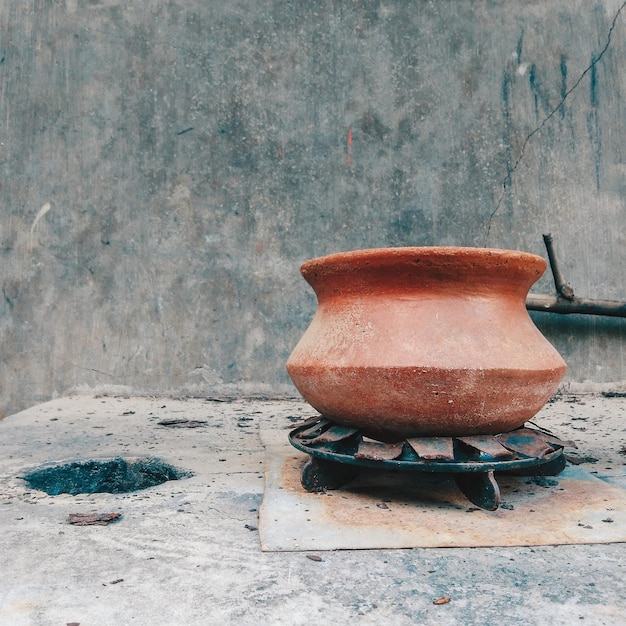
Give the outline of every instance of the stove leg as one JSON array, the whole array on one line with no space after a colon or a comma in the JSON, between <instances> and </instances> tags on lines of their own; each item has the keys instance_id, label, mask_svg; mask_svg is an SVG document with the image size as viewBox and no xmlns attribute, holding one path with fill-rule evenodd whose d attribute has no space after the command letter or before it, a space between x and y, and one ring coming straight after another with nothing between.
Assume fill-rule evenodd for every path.
<instances>
[{"instance_id":1,"label":"stove leg","mask_svg":"<svg viewBox=\"0 0 626 626\"><path fill-rule=\"evenodd\" d=\"M315 457L310 457L302 470L301 479L302 486L309 492L321 492L329 490L337 489L349 482L358 473L358 469L353 466L326 460Z\"/></svg>"},{"instance_id":2,"label":"stove leg","mask_svg":"<svg viewBox=\"0 0 626 626\"><path fill-rule=\"evenodd\" d=\"M462 492L472 503L481 508L492 511L497 509L500 504L500 489L494 477L494 472L490 470L486 472L478 472L458 473L454 475L455 480L457 485Z\"/></svg>"}]
</instances>

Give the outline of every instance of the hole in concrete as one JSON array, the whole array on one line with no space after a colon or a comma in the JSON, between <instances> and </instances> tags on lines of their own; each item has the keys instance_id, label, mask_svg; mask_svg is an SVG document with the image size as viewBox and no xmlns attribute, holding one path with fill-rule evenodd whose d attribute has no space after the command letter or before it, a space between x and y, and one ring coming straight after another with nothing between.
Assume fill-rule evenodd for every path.
<instances>
[{"instance_id":1,"label":"hole in concrete","mask_svg":"<svg viewBox=\"0 0 626 626\"><path fill-rule=\"evenodd\" d=\"M29 487L43 491L50 495L68 494L73 495L91 493L126 493L144 489L161 484L167 481L191 477L192 473L173 467L156 458L133 459L115 458L107 460L91 460L39 468L22 477Z\"/></svg>"}]
</instances>

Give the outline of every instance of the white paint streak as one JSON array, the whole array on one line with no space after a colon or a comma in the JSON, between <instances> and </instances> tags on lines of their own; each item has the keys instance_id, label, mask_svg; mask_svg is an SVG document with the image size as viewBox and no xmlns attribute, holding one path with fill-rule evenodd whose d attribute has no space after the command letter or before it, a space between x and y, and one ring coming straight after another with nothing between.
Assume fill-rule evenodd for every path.
<instances>
[{"instance_id":1,"label":"white paint streak","mask_svg":"<svg viewBox=\"0 0 626 626\"><path fill-rule=\"evenodd\" d=\"M39 221L51 208L51 204L47 202L41 207L36 216L30 229L30 234L32 235L36 226Z\"/></svg>"}]
</instances>

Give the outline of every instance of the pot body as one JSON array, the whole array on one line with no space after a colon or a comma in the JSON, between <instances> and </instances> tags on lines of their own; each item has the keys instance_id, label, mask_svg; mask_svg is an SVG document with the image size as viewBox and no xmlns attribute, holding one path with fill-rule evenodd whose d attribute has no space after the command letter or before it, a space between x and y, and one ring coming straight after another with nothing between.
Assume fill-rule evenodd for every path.
<instances>
[{"instance_id":1,"label":"pot body","mask_svg":"<svg viewBox=\"0 0 626 626\"><path fill-rule=\"evenodd\" d=\"M339 424L361 428L372 437L387 441L419 436L495 434L517 428L534 416L554 393L566 370L565 361L532 323L524 303L530 287L544 272L547 264L541 257L516 251L450 247L369 249L335 254L307 261L300 272L316 293L318 304L313 320L288 359L286 368L299 393L321 414Z\"/></svg>"}]
</instances>

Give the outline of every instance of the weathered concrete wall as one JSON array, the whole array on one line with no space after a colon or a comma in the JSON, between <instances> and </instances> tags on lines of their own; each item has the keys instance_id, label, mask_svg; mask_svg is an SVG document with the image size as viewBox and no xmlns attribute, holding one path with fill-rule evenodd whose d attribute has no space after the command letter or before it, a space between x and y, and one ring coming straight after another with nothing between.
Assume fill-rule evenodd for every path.
<instances>
[{"instance_id":1,"label":"weathered concrete wall","mask_svg":"<svg viewBox=\"0 0 626 626\"><path fill-rule=\"evenodd\" d=\"M445 244L516 248L544 254L541 233L553 232L563 271L580 296L626 299L626 140L626 10L621 0L437 0L234 1L176 0L10 0L0 3L0 346L1 410L7 413L80 385L122 384L141 390L252 393L292 392L283 362L313 314L314 298L297 272L302 260L331 252L364 247ZM569 363L571 381L613 382L626 380L626 321L587 317L567 318L537 314L535 318ZM549 278L536 290L552 292Z\"/></svg>"}]
</instances>

